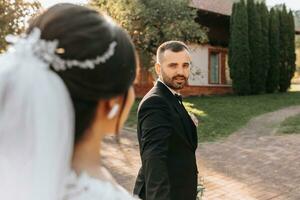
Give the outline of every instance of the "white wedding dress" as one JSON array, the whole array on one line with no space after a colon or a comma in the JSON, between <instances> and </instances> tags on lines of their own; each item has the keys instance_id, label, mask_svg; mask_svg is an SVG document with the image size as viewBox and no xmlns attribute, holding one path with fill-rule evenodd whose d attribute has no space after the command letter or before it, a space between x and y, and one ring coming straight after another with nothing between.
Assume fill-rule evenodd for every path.
<instances>
[{"instance_id":1,"label":"white wedding dress","mask_svg":"<svg viewBox=\"0 0 300 200\"><path fill-rule=\"evenodd\" d=\"M49 68L50 61L54 59L58 41L47 41L40 39L41 31L35 28L29 35L21 37L10 37L9 41L13 44L6 53L0 54L0 179L0 199L7 200L131 200L136 199L110 178L96 179L83 172L78 176L69 169L72 158L74 138L74 111L69 93L62 79ZM40 58L50 59L49 63ZM106 59L107 55L98 59Z\"/></svg>"},{"instance_id":2,"label":"white wedding dress","mask_svg":"<svg viewBox=\"0 0 300 200\"><path fill-rule=\"evenodd\" d=\"M63 200L138 200L131 195L122 187L116 183L112 180L111 175L103 168L100 170L105 171L106 177L102 179L94 178L90 176L86 173L81 173L78 177L74 171L72 171L66 181L63 198Z\"/></svg>"}]
</instances>

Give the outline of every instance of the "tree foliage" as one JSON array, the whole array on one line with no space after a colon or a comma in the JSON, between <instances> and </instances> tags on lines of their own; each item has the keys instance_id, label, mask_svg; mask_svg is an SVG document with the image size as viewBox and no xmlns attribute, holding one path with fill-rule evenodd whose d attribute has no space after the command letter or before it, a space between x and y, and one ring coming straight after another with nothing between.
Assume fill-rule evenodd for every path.
<instances>
[{"instance_id":1,"label":"tree foliage","mask_svg":"<svg viewBox=\"0 0 300 200\"><path fill-rule=\"evenodd\" d=\"M231 26L230 24L231 29L229 49L229 60L230 74L232 81L232 85L234 92L240 95L244 95L249 94L250 90L249 79L249 66L250 62L249 57L248 29L248 20L247 9L244 1L242 0L241 2L235 3L233 7L233 11L231 19Z\"/></svg>"},{"instance_id":2,"label":"tree foliage","mask_svg":"<svg viewBox=\"0 0 300 200\"><path fill-rule=\"evenodd\" d=\"M300 32L300 10L296 11L295 10L294 17L294 18L296 30L299 30ZM296 35L295 41L296 45L295 43L297 49L299 49L300 47L300 36L298 35ZM300 64L299 66L300 61L297 57L296 61L297 59L297 68L298 74L300 70L299 71ZM299 55L298 56L299 58Z\"/></svg>"},{"instance_id":3,"label":"tree foliage","mask_svg":"<svg viewBox=\"0 0 300 200\"><path fill-rule=\"evenodd\" d=\"M41 6L39 2L28 2L24 0L0 0L0 53L4 51L6 48L7 44L5 40L5 36L9 34L20 34L24 29L27 21L31 16L35 15L40 8Z\"/></svg>"},{"instance_id":4,"label":"tree foliage","mask_svg":"<svg viewBox=\"0 0 300 200\"><path fill-rule=\"evenodd\" d=\"M259 78L261 79L261 83L260 92L263 93L266 91L266 86L268 71L270 67L270 56L269 47L270 43L269 38L270 40L269 31L269 17L270 17L268 9L265 3L260 3L256 5L257 7L257 9L260 15L261 26L262 34L262 45L261 43L262 49L261 47L262 53L262 58L261 75Z\"/></svg>"},{"instance_id":5,"label":"tree foliage","mask_svg":"<svg viewBox=\"0 0 300 200\"><path fill-rule=\"evenodd\" d=\"M142 62L142 66L147 68L151 67L150 62L155 54L158 46L162 43L168 40L179 40L187 42L200 43L207 41L206 29L194 21L197 16L197 10L188 6L188 0L130 0L120 0L116 1L104 0L91 0L90 3L92 6L96 7L105 12L118 22L122 27L126 29L132 38L137 49L140 54Z\"/></svg>"},{"instance_id":6,"label":"tree foliage","mask_svg":"<svg viewBox=\"0 0 300 200\"><path fill-rule=\"evenodd\" d=\"M263 47L263 42L262 23L261 18L257 4L252 0L247 0L248 18L249 43L250 51L250 79L251 93L254 94L258 94L264 92L265 80L264 70L265 71L263 64L263 57L264 59L263 51L264 45Z\"/></svg>"},{"instance_id":7,"label":"tree foliage","mask_svg":"<svg viewBox=\"0 0 300 200\"><path fill-rule=\"evenodd\" d=\"M259 94L267 92L270 93L278 91L283 92L287 91L291 84L291 79L294 77L296 56L295 51L295 25L293 12L287 10L284 4L273 7L270 12L268 10L264 2L258 2L254 0L247 0L247 16L238 14L239 13L238 9L243 10L242 5L244 2L235 3L233 7L233 12L231 17L230 32L229 59L229 64L233 81L233 88L241 88L246 85L246 80L249 80L250 92L247 92L247 89L243 92L235 90L238 94ZM234 49L244 44L249 44L249 51L244 49L243 52ZM248 35L244 33L244 37L236 35L237 30L243 31L248 30ZM246 24L241 25L236 22L244 18L248 19L248 25ZM238 59L243 53L244 63L242 61L237 62ZM249 61L250 65L244 64ZM245 82L237 81L243 79ZM243 84L241 85L234 85L236 84Z\"/></svg>"},{"instance_id":8,"label":"tree foliage","mask_svg":"<svg viewBox=\"0 0 300 200\"><path fill-rule=\"evenodd\" d=\"M287 86L286 84L288 75L287 74L287 69L288 65L287 60L288 55L287 52L287 48L286 44L288 43L288 33L287 35L288 28L288 24L286 23L287 19L287 13L285 5L282 9L282 10L280 13L280 69L280 74L279 85L279 89L281 92L285 92L287 90Z\"/></svg>"},{"instance_id":9,"label":"tree foliage","mask_svg":"<svg viewBox=\"0 0 300 200\"><path fill-rule=\"evenodd\" d=\"M269 43L270 67L268 71L267 77L266 88L266 92L271 93L272 93L278 90L279 78L279 74L280 54L280 45L279 30L280 26L279 21L279 13L276 9L272 8L270 12L269 23Z\"/></svg>"},{"instance_id":10,"label":"tree foliage","mask_svg":"<svg viewBox=\"0 0 300 200\"><path fill-rule=\"evenodd\" d=\"M296 30L300 30L300 10L298 10L294 12L294 17L295 27L298 29Z\"/></svg>"},{"instance_id":11,"label":"tree foliage","mask_svg":"<svg viewBox=\"0 0 300 200\"><path fill-rule=\"evenodd\" d=\"M288 46L288 84L287 82L289 88L290 87L292 78L293 78L296 68L296 54L295 49L296 51L295 36L295 25L293 12L290 10L287 17L288 21L289 28L288 35L289 33L288 41L289 39Z\"/></svg>"}]
</instances>

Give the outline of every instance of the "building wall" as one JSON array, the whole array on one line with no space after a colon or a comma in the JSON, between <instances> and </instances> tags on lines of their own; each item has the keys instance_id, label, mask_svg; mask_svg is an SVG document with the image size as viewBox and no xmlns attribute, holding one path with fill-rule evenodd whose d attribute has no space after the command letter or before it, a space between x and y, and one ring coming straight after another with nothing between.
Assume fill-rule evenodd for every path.
<instances>
[{"instance_id":1,"label":"building wall","mask_svg":"<svg viewBox=\"0 0 300 200\"><path fill-rule=\"evenodd\" d=\"M293 78L292 79L292 84L300 84L300 48L297 48L296 51L296 70Z\"/></svg>"},{"instance_id":2,"label":"building wall","mask_svg":"<svg viewBox=\"0 0 300 200\"><path fill-rule=\"evenodd\" d=\"M208 45L203 46L201 45L197 45L193 44L195 45L189 45L189 47L191 51L192 62L192 66L190 75L188 83L192 86L199 86L208 85Z\"/></svg>"},{"instance_id":3,"label":"building wall","mask_svg":"<svg viewBox=\"0 0 300 200\"><path fill-rule=\"evenodd\" d=\"M296 66L299 70L300 66L300 48L297 48L296 51L296 57L297 55L296 60Z\"/></svg>"},{"instance_id":4,"label":"building wall","mask_svg":"<svg viewBox=\"0 0 300 200\"><path fill-rule=\"evenodd\" d=\"M227 60L225 56L227 49L220 47L213 46L209 45L203 45L194 44L189 45L190 51L191 49L192 65L190 76L188 81L188 85L180 92L185 96L189 96L212 95L219 95L223 94L232 93L232 89L230 83L229 76L228 65L226 65ZM148 70L143 69L139 69L138 72L137 78L135 82L135 91L137 97L142 97L152 88L155 81L151 74ZM214 51L221 52L220 57L220 84L209 84L209 63L209 56L210 52L216 52Z\"/></svg>"},{"instance_id":5,"label":"building wall","mask_svg":"<svg viewBox=\"0 0 300 200\"><path fill-rule=\"evenodd\" d=\"M187 86L179 92L184 96L186 97L189 96L203 96L216 95L220 95L229 94L233 93L232 87L231 86L227 86L224 85L220 86Z\"/></svg>"},{"instance_id":6,"label":"building wall","mask_svg":"<svg viewBox=\"0 0 300 200\"><path fill-rule=\"evenodd\" d=\"M229 73L229 68L227 62L227 49L221 47L208 45L204 45L192 44L194 45L189 45L190 51L191 49L192 62L191 75L190 73L189 84L191 86L215 86L220 87L218 86L227 85L225 86L231 85L231 81ZM219 60L220 68L220 73L219 71L220 79L220 84L210 84L209 77L209 67L210 63L209 58L210 52L219 52L220 54Z\"/></svg>"}]
</instances>

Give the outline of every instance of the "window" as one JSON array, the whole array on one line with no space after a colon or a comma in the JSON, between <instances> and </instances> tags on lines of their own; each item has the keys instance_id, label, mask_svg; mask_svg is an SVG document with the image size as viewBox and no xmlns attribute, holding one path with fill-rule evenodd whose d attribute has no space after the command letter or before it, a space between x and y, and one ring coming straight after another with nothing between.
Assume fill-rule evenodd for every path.
<instances>
[{"instance_id":1,"label":"window","mask_svg":"<svg viewBox=\"0 0 300 200\"><path fill-rule=\"evenodd\" d=\"M230 75L230 70L228 62L228 54L224 55L226 56L225 59L225 76L226 80L225 78L225 83L231 85L232 83L232 81Z\"/></svg>"},{"instance_id":2,"label":"window","mask_svg":"<svg viewBox=\"0 0 300 200\"><path fill-rule=\"evenodd\" d=\"M219 84L220 82L220 53L216 52L210 52L210 58L209 75L210 79L209 80L210 84Z\"/></svg>"},{"instance_id":3,"label":"window","mask_svg":"<svg viewBox=\"0 0 300 200\"><path fill-rule=\"evenodd\" d=\"M208 62L209 60L208 67L208 84L212 84L229 85L231 84L230 73L229 68L227 63L228 61L228 56L227 49L223 48L213 47L208 49L209 53Z\"/></svg>"}]
</instances>

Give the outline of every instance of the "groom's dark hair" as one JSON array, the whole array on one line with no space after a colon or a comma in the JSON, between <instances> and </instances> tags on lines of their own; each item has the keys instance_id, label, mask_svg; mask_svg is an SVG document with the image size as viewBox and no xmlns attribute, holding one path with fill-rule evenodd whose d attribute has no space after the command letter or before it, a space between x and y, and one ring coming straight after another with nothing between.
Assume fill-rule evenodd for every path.
<instances>
[{"instance_id":1,"label":"groom's dark hair","mask_svg":"<svg viewBox=\"0 0 300 200\"><path fill-rule=\"evenodd\" d=\"M26 33L29 33L36 27L41 30L41 38L45 40L59 40L58 48L65 50L63 54L58 54L61 58L71 60L80 60L93 59L104 54L107 50L110 44L115 41L117 44L113 55L104 63L98 65L93 69L83 69L75 67L66 70L58 71L51 67L62 79L66 85L71 96L75 111L75 139L77 141L93 121L98 103L100 99L108 99L115 96L125 94L134 81L136 73L136 60L134 47L127 33L109 18L92 9L82 6L66 3L54 5L32 21Z\"/></svg>"},{"instance_id":2,"label":"groom's dark hair","mask_svg":"<svg viewBox=\"0 0 300 200\"><path fill-rule=\"evenodd\" d=\"M174 52L179 52L185 50L187 50L189 53L189 49L186 44L180 41L175 41L171 40L173 41L168 41L161 44L158 48L156 54L156 62L161 63L162 59L163 59L163 55L166 50L170 50Z\"/></svg>"}]
</instances>

